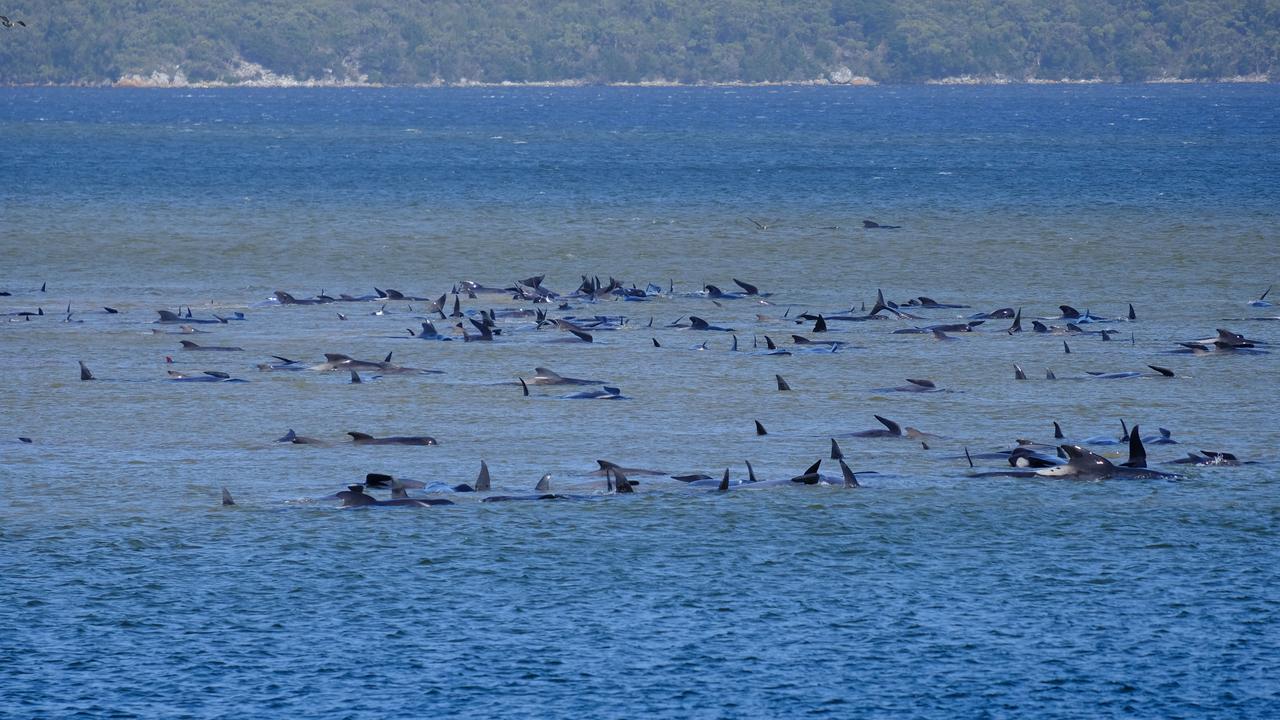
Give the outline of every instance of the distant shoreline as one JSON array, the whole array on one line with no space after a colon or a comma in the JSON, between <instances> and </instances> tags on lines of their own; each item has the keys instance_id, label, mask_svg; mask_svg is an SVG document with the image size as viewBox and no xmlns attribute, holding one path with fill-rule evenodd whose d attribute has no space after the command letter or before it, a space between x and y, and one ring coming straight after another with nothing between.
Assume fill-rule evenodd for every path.
<instances>
[{"instance_id":1,"label":"distant shoreline","mask_svg":"<svg viewBox=\"0 0 1280 720\"><path fill-rule=\"evenodd\" d=\"M1047 80L1037 79L981 78L962 76L911 82L880 82L864 78L854 82L834 82L826 80L748 82L743 81L690 83L671 81L612 82L571 81L489 82L471 81L405 84L354 81L296 80L230 82L172 82L156 81L149 78L125 78L112 82L45 83L14 83L0 84L4 88L169 89L234 89L397 88L414 89L517 88L573 88L596 87L640 88L756 88L779 87L975 86L1030 85L1163 85L1271 84L1275 82L1267 76L1247 76L1211 79L1177 78L1162 78L1138 81L1109 80L1100 78Z\"/></svg>"}]
</instances>

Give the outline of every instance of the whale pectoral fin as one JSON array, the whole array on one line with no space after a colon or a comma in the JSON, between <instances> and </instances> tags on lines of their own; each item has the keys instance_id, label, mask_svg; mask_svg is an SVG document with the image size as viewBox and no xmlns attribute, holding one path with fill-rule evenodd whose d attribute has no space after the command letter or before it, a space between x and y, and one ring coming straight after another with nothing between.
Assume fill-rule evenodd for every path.
<instances>
[{"instance_id":1,"label":"whale pectoral fin","mask_svg":"<svg viewBox=\"0 0 1280 720\"><path fill-rule=\"evenodd\" d=\"M226 487L221 487L221 504L224 506L233 506L236 504L231 495Z\"/></svg>"},{"instance_id":2,"label":"whale pectoral fin","mask_svg":"<svg viewBox=\"0 0 1280 720\"><path fill-rule=\"evenodd\" d=\"M842 458L839 462L841 469L845 488L852 488L861 487L857 480L856 476Z\"/></svg>"},{"instance_id":3,"label":"whale pectoral fin","mask_svg":"<svg viewBox=\"0 0 1280 720\"><path fill-rule=\"evenodd\" d=\"M611 470L614 478L614 492L624 494L634 492L632 484L619 469L615 468Z\"/></svg>"}]
</instances>

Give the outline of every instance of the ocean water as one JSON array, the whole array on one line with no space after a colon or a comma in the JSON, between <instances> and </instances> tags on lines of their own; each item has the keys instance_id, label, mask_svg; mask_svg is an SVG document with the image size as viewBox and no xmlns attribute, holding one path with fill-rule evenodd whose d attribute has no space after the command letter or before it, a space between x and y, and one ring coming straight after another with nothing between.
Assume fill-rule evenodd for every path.
<instances>
[{"instance_id":1,"label":"ocean water","mask_svg":"<svg viewBox=\"0 0 1280 720\"><path fill-rule=\"evenodd\" d=\"M169 90L1 89L0 346L9 362L0 378L0 717L1044 717L1273 717L1280 711L1278 366L1280 309L1247 305L1280 279L1280 88L1271 84L1146 86ZM499 288L541 273L546 287L568 296L587 274L664 291L643 302L571 298L539 306L498 293L461 298L462 311L544 309L553 317L626 319L585 344L524 317L499 317L496 342L429 342L409 336L427 316L422 300L279 306L271 293L370 295L376 286L434 298L466 279ZM1147 445L1151 463L1179 479L1077 481L972 477L963 455L1008 448L1020 437L1051 443L1056 420L1070 441L1115 440L1122 420L1149 435L1168 427L1179 445ZM325 497L372 472L449 483L472 481L484 458L500 494L527 494L542 473L577 501L488 503L456 493L452 507L343 509ZM827 455L836 436L864 487L786 486L715 492L641 474L634 496L607 495L594 461L686 473L786 479ZM924 319L837 322L821 337L799 313L860 314L881 291L897 303L922 295L969 308L912 311ZM444 371L422 375L259 371L275 355L318 364L327 352L380 361L389 351L400 365ZM1004 307L1022 308L1025 333L1009 335L1005 318L947 340L894 332ZM517 385L540 365L620 387L624 401L564 400L575 388ZM1055 318L1064 303L1111 320L1112 337L1032 333L1030 318ZM1178 343L1213 336L1218 327L1245 333L1263 353L1180 354ZM197 319L243 312L246 318L179 336L155 312L189 307ZM435 436L438 446L355 446L346 432ZM877 414L930 434L925 440L846 437L878 426ZM1253 464L1215 468L1168 464L1198 450L1228 451ZM707 283L732 291L737 277L770 296L715 301L698 293ZM166 370L226 372L244 383L169 383ZM838 352L802 352L792 333L847 343ZM929 378L950 393L893 393L908 378ZM732 332L670 328L693 314ZM275 443L290 428L327 445ZM181 339L243 352L183 352ZM1088 372L1147 373L1146 377L1095 379ZM766 335L793 355L763 355ZM1123 460L1122 445L1094 444L1092 449ZM77 359L100 379L80 383ZM901 228L864 231L864 218Z\"/></svg>"}]
</instances>

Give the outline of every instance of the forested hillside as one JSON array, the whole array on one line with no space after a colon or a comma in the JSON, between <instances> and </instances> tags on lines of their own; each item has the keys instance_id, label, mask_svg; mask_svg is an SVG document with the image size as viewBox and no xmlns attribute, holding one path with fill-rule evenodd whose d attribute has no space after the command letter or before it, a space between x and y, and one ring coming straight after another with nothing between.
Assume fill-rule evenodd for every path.
<instances>
[{"instance_id":1,"label":"forested hillside","mask_svg":"<svg viewBox=\"0 0 1280 720\"><path fill-rule=\"evenodd\" d=\"M549 0L466 1L450 0L26 0L0 9L0 13L25 24L0 29L0 83L108 83L133 75L191 81L240 81L263 69L295 79L403 84L473 81L697 82L839 80L861 75L882 82L912 82L964 75L1013 79L1093 79L1134 81L1170 77L1215 79L1246 75L1275 75L1280 63L1280 0Z\"/></svg>"}]
</instances>

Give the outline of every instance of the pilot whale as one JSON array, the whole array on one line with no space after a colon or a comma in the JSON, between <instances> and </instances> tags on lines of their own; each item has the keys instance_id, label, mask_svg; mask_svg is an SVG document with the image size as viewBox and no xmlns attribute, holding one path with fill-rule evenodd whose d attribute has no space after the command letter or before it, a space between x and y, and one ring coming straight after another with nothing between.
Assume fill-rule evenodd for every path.
<instances>
[{"instance_id":1,"label":"pilot whale","mask_svg":"<svg viewBox=\"0 0 1280 720\"><path fill-rule=\"evenodd\" d=\"M544 367L536 367L534 376L528 380L528 384L537 385L603 385L606 381L577 378L563 376L548 368Z\"/></svg>"},{"instance_id":2,"label":"pilot whale","mask_svg":"<svg viewBox=\"0 0 1280 720\"><path fill-rule=\"evenodd\" d=\"M438 444L435 438L427 436L391 436L378 438L365 433L349 431L346 433L353 438L353 443L363 445L400 445L423 446L432 446Z\"/></svg>"},{"instance_id":3,"label":"pilot whale","mask_svg":"<svg viewBox=\"0 0 1280 720\"><path fill-rule=\"evenodd\" d=\"M1061 445L1060 447L1067 456L1068 462L1063 465L1037 470L1035 474L1040 477L1063 477L1082 480L1124 479L1176 479L1180 476L1151 469L1145 467L1145 453L1142 457L1142 466L1132 467L1114 464L1105 458L1077 445Z\"/></svg>"},{"instance_id":4,"label":"pilot whale","mask_svg":"<svg viewBox=\"0 0 1280 720\"><path fill-rule=\"evenodd\" d=\"M349 485L348 489L337 493L336 497L342 501L341 507L368 507L372 506L387 507L428 507L436 505L449 505L454 504L451 500L437 498L410 498L406 496L394 497L389 500L379 500L367 494L364 485Z\"/></svg>"}]
</instances>

